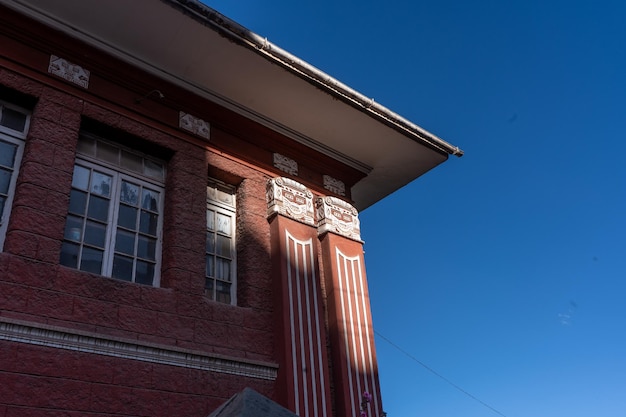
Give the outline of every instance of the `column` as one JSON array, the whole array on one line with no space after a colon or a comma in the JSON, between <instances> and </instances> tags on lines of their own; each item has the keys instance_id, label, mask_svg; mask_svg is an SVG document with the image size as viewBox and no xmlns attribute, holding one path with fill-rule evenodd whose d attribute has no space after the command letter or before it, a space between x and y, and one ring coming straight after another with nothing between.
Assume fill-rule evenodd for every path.
<instances>
[{"instance_id":1,"label":"column","mask_svg":"<svg viewBox=\"0 0 626 417\"><path fill-rule=\"evenodd\" d=\"M313 195L305 186L287 178L274 178L267 183L268 220L270 224L272 269L276 311L276 333L279 337L276 342L279 364L277 387L277 398L280 403L302 417L331 417L330 384L330 374L326 352L327 345L318 260L319 245L314 214Z\"/></svg>"},{"instance_id":2,"label":"column","mask_svg":"<svg viewBox=\"0 0 626 417\"><path fill-rule=\"evenodd\" d=\"M325 278L334 385L337 416L358 417L362 406L366 408L366 415L370 417L379 417L383 415L374 342L374 336L363 254L363 243L360 239L360 226L357 209L340 199L332 197L321 197L316 199L316 213L319 237L321 243L323 271ZM364 398L368 394L370 398L369 402L364 403Z\"/></svg>"}]
</instances>

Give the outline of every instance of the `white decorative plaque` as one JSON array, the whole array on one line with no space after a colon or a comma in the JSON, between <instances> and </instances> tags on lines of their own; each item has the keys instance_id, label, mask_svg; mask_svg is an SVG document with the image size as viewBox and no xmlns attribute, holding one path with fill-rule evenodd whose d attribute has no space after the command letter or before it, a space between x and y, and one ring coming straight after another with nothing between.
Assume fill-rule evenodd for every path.
<instances>
[{"instance_id":1,"label":"white decorative plaque","mask_svg":"<svg viewBox=\"0 0 626 417\"><path fill-rule=\"evenodd\" d=\"M205 138L208 139L210 138L210 127L209 123L190 114L180 111L179 116L179 127L192 133Z\"/></svg>"},{"instance_id":2,"label":"white decorative plaque","mask_svg":"<svg viewBox=\"0 0 626 417\"><path fill-rule=\"evenodd\" d=\"M89 84L90 72L78 65L73 64L62 58L52 55L51 54L48 70L48 72L84 88L87 89Z\"/></svg>"},{"instance_id":3,"label":"white decorative plaque","mask_svg":"<svg viewBox=\"0 0 626 417\"><path fill-rule=\"evenodd\" d=\"M303 185L293 180L282 177L278 177L268 181L266 195L268 207L268 217L276 213L283 215L292 219L298 221L314 226L315 225L313 201L313 196L310 190Z\"/></svg>"},{"instance_id":4,"label":"white decorative plaque","mask_svg":"<svg viewBox=\"0 0 626 417\"><path fill-rule=\"evenodd\" d=\"M282 155L278 153L273 153L273 162L274 166L282 171L294 176L298 176L298 163L294 160Z\"/></svg>"},{"instance_id":5,"label":"white decorative plaque","mask_svg":"<svg viewBox=\"0 0 626 417\"><path fill-rule=\"evenodd\" d=\"M329 232L335 233L349 238L355 240L360 241L360 222L358 218L358 211L350 204L340 199L333 197L328 196L324 197L320 197L316 199L316 211L318 234Z\"/></svg>"},{"instance_id":6,"label":"white decorative plaque","mask_svg":"<svg viewBox=\"0 0 626 417\"><path fill-rule=\"evenodd\" d=\"M327 175L323 175L323 180L324 188L338 195L345 196L345 184L341 181Z\"/></svg>"}]
</instances>

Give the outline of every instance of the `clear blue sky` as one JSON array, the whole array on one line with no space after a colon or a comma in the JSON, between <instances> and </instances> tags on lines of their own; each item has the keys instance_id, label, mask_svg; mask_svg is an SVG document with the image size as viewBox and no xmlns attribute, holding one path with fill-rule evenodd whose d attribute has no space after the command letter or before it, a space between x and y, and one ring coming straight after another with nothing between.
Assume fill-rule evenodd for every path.
<instances>
[{"instance_id":1,"label":"clear blue sky","mask_svg":"<svg viewBox=\"0 0 626 417\"><path fill-rule=\"evenodd\" d=\"M387 107L466 151L464 158L455 157L361 214L375 330L409 354L508 417L626 417L626 163L626 1L463 1L459 0L399 1L206 1L210 6ZM377 335L377 343L384 407L391 417L487 417L500 415L443 381Z\"/></svg>"}]
</instances>

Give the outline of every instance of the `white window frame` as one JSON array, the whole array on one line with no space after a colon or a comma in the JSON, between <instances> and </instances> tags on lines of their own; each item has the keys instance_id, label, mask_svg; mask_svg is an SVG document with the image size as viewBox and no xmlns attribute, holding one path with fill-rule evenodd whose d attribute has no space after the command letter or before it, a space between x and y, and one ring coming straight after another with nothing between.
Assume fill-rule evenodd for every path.
<instances>
[{"instance_id":1,"label":"white window frame","mask_svg":"<svg viewBox=\"0 0 626 417\"><path fill-rule=\"evenodd\" d=\"M230 250L232 255L230 267L230 281L220 280L219 278L207 276L205 264L205 282L210 279L213 280L213 290L212 294L208 294L205 283L205 295L215 302L221 302L216 298L217 283L218 281L230 283L230 305L237 305L237 275L236 228L237 223L236 214L236 189L235 187L210 178L208 182L207 191L207 214L210 209L218 214L222 214L231 218L231 229L230 233L231 241L231 246ZM232 205L221 202L210 197L211 189L215 189L228 194L232 197ZM212 256L216 258L220 256L214 253L206 252L205 256ZM207 233L210 232L207 225Z\"/></svg>"},{"instance_id":2,"label":"white window frame","mask_svg":"<svg viewBox=\"0 0 626 417\"><path fill-rule=\"evenodd\" d=\"M104 143L149 160L158 162L163 165L163 180L159 181L89 155L78 152L76 158L74 166L79 166L108 175L112 178L105 236L104 250L100 275L113 278L113 264L115 255L116 241L121 200L120 188L123 181L131 182L145 188L158 192L160 196L157 209L158 215L156 233L156 243L154 265L155 270L152 285L157 288L160 284L160 279L162 260L162 243L165 190L165 162L156 158L152 158L140 152L89 134L80 134ZM79 240L73 240L68 237L67 225L63 244L79 244L79 258L75 269L80 269L80 262L85 244L83 234L85 226L83 224ZM134 266L137 260L142 259L136 254L132 256ZM135 270L133 267L133 279L129 282L135 282ZM68 216L80 217L68 212ZM135 241L135 253L136 251L137 241ZM89 189L87 194L93 194ZM86 221L87 211L84 215ZM140 235L139 231L135 232Z\"/></svg>"},{"instance_id":3,"label":"white window frame","mask_svg":"<svg viewBox=\"0 0 626 417\"><path fill-rule=\"evenodd\" d=\"M6 108L23 114L26 118L24 127L22 131L14 130L6 126L0 125L0 140L17 146L10 180L6 199L3 210L0 214L0 252L3 251L5 239L10 217L19 171L24 150L25 142L30 122L30 111L0 100L0 121L1 119L2 111Z\"/></svg>"}]
</instances>

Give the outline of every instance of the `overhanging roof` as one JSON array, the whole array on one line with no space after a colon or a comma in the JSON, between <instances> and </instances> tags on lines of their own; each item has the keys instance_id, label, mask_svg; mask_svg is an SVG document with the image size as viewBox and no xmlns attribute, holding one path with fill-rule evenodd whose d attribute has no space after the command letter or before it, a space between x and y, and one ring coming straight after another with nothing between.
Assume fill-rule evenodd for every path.
<instances>
[{"instance_id":1,"label":"overhanging roof","mask_svg":"<svg viewBox=\"0 0 626 417\"><path fill-rule=\"evenodd\" d=\"M4 4L141 68L257 121L368 174L351 189L355 207L362 210L443 162L451 154L461 156L463 152L341 83L208 7L194 0L0 0Z\"/></svg>"}]
</instances>

